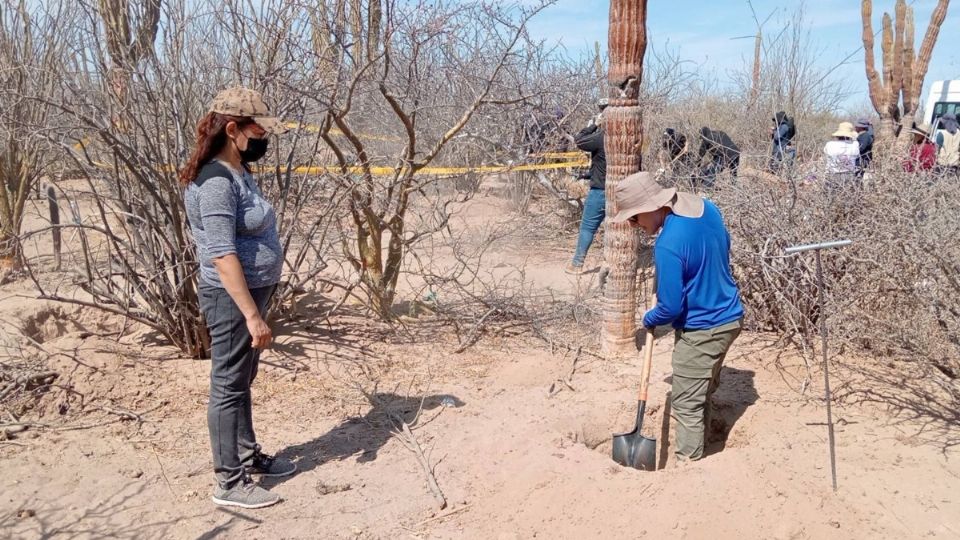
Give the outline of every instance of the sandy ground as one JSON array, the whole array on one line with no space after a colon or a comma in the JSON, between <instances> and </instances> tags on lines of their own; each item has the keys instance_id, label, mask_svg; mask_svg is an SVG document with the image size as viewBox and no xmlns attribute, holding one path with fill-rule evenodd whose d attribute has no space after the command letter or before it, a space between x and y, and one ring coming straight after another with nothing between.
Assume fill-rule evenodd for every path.
<instances>
[{"instance_id":1,"label":"sandy ground","mask_svg":"<svg viewBox=\"0 0 960 540\"><path fill-rule=\"evenodd\" d=\"M632 429L639 369L637 359L605 360L551 346L530 337L486 337L460 355L450 332L427 324L396 333L351 311L322 325L306 317L277 326L278 345L265 355L254 390L256 427L265 449L296 461L301 471L293 477L263 483L286 499L278 506L256 511L221 509L211 504L212 475L205 421L209 364L183 358L136 327L117 339L123 322L73 308L24 299L30 288L22 282L4 286L0 313L32 332L55 355L49 362L82 398L63 390L52 391L29 418L52 427L35 427L0 446L0 538L643 538L960 538L960 428L924 413L924 396L937 396L880 359L839 359L835 382L848 397L836 402L838 491L831 490L820 372L803 394L797 390L803 363L764 335L746 334L737 342L723 370L715 404L726 425L701 462L679 465L672 457L670 418L663 414L669 391L671 336L661 337L656 344L650 404L643 431L658 439L661 469L650 473L621 468L610 459L610 434ZM502 251L500 259L526 263L535 285L572 296L588 284L561 273L569 246L558 244ZM390 417L412 418L422 408L414 431L449 505L440 511L414 453L393 434ZM904 397L897 409L856 398L864 389ZM505 212L496 198L478 199L477 213ZM120 410L142 413L142 422L118 416ZM360 386L375 396L375 407L359 391ZM917 418L905 419L905 407Z\"/></svg>"}]
</instances>

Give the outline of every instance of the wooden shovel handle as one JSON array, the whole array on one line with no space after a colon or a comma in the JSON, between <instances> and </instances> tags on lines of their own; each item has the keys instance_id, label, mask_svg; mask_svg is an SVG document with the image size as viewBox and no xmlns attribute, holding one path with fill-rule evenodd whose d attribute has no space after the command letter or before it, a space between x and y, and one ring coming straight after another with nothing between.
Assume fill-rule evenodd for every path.
<instances>
[{"instance_id":1,"label":"wooden shovel handle","mask_svg":"<svg viewBox=\"0 0 960 540\"><path fill-rule=\"evenodd\" d=\"M639 401L647 401L650 372L652 368L652 362L654 339L654 334L653 329L646 329L645 343L643 349L644 356L641 374L641 383L638 398ZM653 306L656 307L656 296L653 294Z\"/></svg>"},{"instance_id":2,"label":"wooden shovel handle","mask_svg":"<svg viewBox=\"0 0 960 540\"><path fill-rule=\"evenodd\" d=\"M640 401L646 401L648 394L649 379L652 366L653 347L654 341L654 335L652 329L647 329L645 343L643 350L644 357L641 375L641 382L638 399Z\"/></svg>"}]
</instances>

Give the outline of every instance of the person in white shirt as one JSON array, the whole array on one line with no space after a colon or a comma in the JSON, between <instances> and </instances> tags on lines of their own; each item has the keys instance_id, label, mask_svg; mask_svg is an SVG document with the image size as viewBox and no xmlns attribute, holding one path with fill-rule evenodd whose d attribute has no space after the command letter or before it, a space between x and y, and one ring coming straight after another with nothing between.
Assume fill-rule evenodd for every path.
<instances>
[{"instance_id":1,"label":"person in white shirt","mask_svg":"<svg viewBox=\"0 0 960 540\"><path fill-rule=\"evenodd\" d=\"M857 141L858 134L855 130L853 124L849 122L841 122L837 131L831 135L835 138L825 144L824 151L826 158L826 171L832 175L851 175L857 172L859 156L860 156L859 145Z\"/></svg>"},{"instance_id":2,"label":"person in white shirt","mask_svg":"<svg viewBox=\"0 0 960 540\"><path fill-rule=\"evenodd\" d=\"M937 145L937 151L936 162L938 167L943 173L955 176L960 175L960 128L956 115L951 112L940 117L940 128L936 135L935 141Z\"/></svg>"}]
</instances>

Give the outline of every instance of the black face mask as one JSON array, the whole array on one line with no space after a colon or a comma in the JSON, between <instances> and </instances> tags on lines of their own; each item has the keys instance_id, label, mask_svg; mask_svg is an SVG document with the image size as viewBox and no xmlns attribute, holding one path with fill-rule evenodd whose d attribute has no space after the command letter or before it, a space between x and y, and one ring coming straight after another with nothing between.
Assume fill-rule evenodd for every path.
<instances>
[{"instance_id":1,"label":"black face mask","mask_svg":"<svg viewBox=\"0 0 960 540\"><path fill-rule=\"evenodd\" d=\"M248 141L246 149L240 151L240 157L244 163L250 163L255 162L262 158L267 153L269 142L269 138L248 138Z\"/></svg>"}]
</instances>

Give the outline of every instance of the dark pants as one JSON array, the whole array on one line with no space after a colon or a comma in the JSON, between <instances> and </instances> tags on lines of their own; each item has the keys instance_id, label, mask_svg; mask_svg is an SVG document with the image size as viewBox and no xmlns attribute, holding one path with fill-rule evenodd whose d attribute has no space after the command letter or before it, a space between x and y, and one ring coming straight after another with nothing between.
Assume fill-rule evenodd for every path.
<instances>
[{"instance_id":1,"label":"dark pants","mask_svg":"<svg viewBox=\"0 0 960 540\"><path fill-rule=\"evenodd\" d=\"M572 263L575 266L579 267L583 265L588 251L601 224L605 217L605 190L601 188L591 188L586 196L579 230L578 241Z\"/></svg>"},{"instance_id":2,"label":"dark pants","mask_svg":"<svg viewBox=\"0 0 960 540\"><path fill-rule=\"evenodd\" d=\"M710 164L704 166L699 169L697 177L695 179L700 186L709 188L714 186L718 175L725 170L730 170L732 177L737 177L740 159L738 155L729 159L722 156L714 156Z\"/></svg>"},{"instance_id":3,"label":"dark pants","mask_svg":"<svg viewBox=\"0 0 960 540\"><path fill-rule=\"evenodd\" d=\"M769 168L774 174L778 174L785 168L790 168L795 160L796 156L796 149L791 146L781 146L774 143L772 151L772 156L770 161Z\"/></svg>"},{"instance_id":4,"label":"dark pants","mask_svg":"<svg viewBox=\"0 0 960 540\"><path fill-rule=\"evenodd\" d=\"M225 489L230 489L243 477L244 465L249 465L254 456L260 449L253 429L251 387L258 370L259 351L252 348L252 338L246 326L246 319L225 289L201 285L199 292L200 306L206 320L211 339L211 380L208 410L208 426L213 454L214 470L218 483ZM259 311L263 314L275 287L269 286L249 290Z\"/></svg>"}]
</instances>

